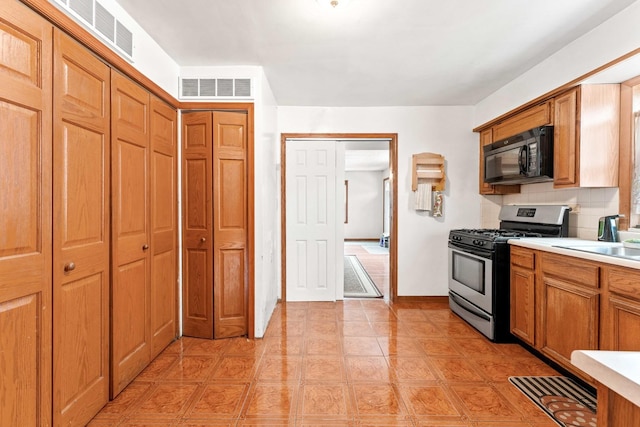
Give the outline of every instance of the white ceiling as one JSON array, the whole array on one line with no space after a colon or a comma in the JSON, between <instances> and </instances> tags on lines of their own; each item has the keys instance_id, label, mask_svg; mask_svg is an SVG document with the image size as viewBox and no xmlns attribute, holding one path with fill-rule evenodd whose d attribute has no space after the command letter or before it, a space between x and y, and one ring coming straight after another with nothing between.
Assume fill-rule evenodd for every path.
<instances>
[{"instance_id":1,"label":"white ceiling","mask_svg":"<svg viewBox=\"0 0 640 427\"><path fill-rule=\"evenodd\" d=\"M279 105L316 106L473 105L550 55L630 5L634 0L353 0L343 8L322 8L312 0L117 0L180 66L259 65L263 67Z\"/></svg>"}]
</instances>

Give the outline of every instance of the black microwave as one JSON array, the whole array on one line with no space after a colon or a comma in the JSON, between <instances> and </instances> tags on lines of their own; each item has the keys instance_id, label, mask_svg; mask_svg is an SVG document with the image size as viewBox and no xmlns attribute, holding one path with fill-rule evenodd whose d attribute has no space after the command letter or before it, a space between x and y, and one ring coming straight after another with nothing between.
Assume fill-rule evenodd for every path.
<instances>
[{"instance_id":1,"label":"black microwave","mask_svg":"<svg viewBox=\"0 0 640 427\"><path fill-rule=\"evenodd\" d=\"M541 126L490 144L483 147L484 153L484 182L494 184L515 184L553 181L553 126Z\"/></svg>"}]
</instances>

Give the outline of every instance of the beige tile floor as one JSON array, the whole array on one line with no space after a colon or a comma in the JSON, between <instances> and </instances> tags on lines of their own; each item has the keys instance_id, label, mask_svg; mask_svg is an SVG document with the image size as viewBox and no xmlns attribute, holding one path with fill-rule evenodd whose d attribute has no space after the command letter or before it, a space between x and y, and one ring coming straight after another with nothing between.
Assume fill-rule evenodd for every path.
<instances>
[{"instance_id":1,"label":"beige tile floor","mask_svg":"<svg viewBox=\"0 0 640 427\"><path fill-rule=\"evenodd\" d=\"M550 419L506 380L510 375L558 375L555 371L516 344L493 344L453 314L444 303L405 303L389 306L382 300L351 300L333 303L282 303L277 306L263 340L240 338L213 341L185 337L173 343L113 401L95 417L89 426L259 426L393 426L558 427Z\"/></svg>"}]
</instances>

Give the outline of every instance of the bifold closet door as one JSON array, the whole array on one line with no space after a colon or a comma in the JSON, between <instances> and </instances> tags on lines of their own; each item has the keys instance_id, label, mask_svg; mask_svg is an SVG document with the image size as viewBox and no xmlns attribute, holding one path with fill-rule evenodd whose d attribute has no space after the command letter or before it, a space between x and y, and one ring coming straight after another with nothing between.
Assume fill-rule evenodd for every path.
<instances>
[{"instance_id":1,"label":"bifold closet door","mask_svg":"<svg viewBox=\"0 0 640 427\"><path fill-rule=\"evenodd\" d=\"M247 115L243 113L215 111L211 112L196 112L183 114L183 243L184 247L183 264L183 335L205 338L223 338L246 335L248 330L248 252L247 248L248 224Z\"/></svg>"},{"instance_id":2,"label":"bifold closet door","mask_svg":"<svg viewBox=\"0 0 640 427\"><path fill-rule=\"evenodd\" d=\"M54 33L54 100L53 227L53 413L54 425L85 426L109 400L109 238L110 109L110 68L67 35L56 29Z\"/></svg>"},{"instance_id":3,"label":"bifold closet door","mask_svg":"<svg viewBox=\"0 0 640 427\"><path fill-rule=\"evenodd\" d=\"M151 356L150 278L150 253L149 196L148 185L149 175L149 93L141 87L119 73L112 71L111 89L112 157L112 260L111 325L112 329L111 374L112 378L111 393L113 398L149 363Z\"/></svg>"},{"instance_id":4,"label":"bifold closet door","mask_svg":"<svg viewBox=\"0 0 640 427\"><path fill-rule=\"evenodd\" d=\"M152 95L150 105L150 132L151 154L150 177L151 254L151 287L150 304L152 344L151 357L157 356L177 335L177 292L178 288L177 265L178 260L177 237L178 224L177 181L177 112L159 99Z\"/></svg>"},{"instance_id":5,"label":"bifold closet door","mask_svg":"<svg viewBox=\"0 0 640 427\"><path fill-rule=\"evenodd\" d=\"M1 0L0 5L0 154L0 426L51 426L51 330L52 197L52 25L15 0Z\"/></svg>"},{"instance_id":6,"label":"bifold closet door","mask_svg":"<svg viewBox=\"0 0 640 427\"><path fill-rule=\"evenodd\" d=\"M183 272L182 326L184 335L203 338L213 338L213 280L212 179L212 154L213 150L212 123L212 112L194 112L182 114L183 165L182 178L183 192Z\"/></svg>"},{"instance_id":7,"label":"bifold closet door","mask_svg":"<svg viewBox=\"0 0 640 427\"><path fill-rule=\"evenodd\" d=\"M214 317L214 338L225 338L245 335L248 331L248 252L247 248L248 224L247 115L239 112L213 112L213 209Z\"/></svg>"}]
</instances>

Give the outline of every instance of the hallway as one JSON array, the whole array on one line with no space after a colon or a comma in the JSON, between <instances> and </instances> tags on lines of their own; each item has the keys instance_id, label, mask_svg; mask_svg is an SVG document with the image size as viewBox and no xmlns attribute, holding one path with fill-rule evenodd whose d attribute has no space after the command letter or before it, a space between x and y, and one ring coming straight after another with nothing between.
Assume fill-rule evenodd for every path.
<instances>
[{"instance_id":1,"label":"hallway","mask_svg":"<svg viewBox=\"0 0 640 427\"><path fill-rule=\"evenodd\" d=\"M389 249L380 247L378 242L374 241L344 241L344 255L356 255L365 270L378 289L383 295L385 299L389 299L389 273Z\"/></svg>"},{"instance_id":2,"label":"hallway","mask_svg":"<svg viewBox=\"0 0 640 427\"><path fill-rule=\"evenodd\" d=\"M107 405L89 425L94 426L192 426L354 426L358 425L389 426L558 427L506 380L510 375L556 375L555 371L516 344L493 344L451 313L445 303L407 303L388 306L383 300L350 300L334 303L279 303L271 320L264 339L252 341L243 338L212 341L186 337L173 343L115 400Z\"/></svg>"}]
</instances>

